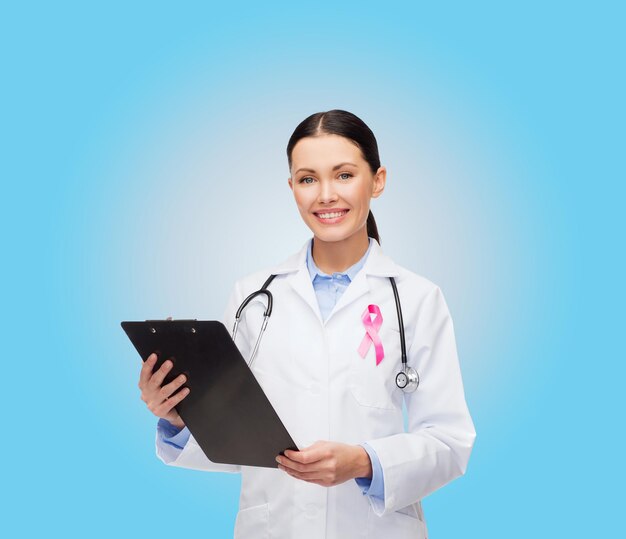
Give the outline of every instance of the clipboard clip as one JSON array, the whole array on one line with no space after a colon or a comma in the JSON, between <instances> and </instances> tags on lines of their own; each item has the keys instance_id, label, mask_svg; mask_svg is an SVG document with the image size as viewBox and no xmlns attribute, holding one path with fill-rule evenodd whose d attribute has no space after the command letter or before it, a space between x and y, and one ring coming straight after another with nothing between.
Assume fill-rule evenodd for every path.
<instances>
[{"instance_id":1,"label":"clipboard clip","mask_svg":"<svg viewBox=\"0 0 626 539\"><path fill-rule=\"evenodd\" d=\"M172 321L181 322L194 322L198 320L196 319L179 319L175 320L171 319L155 319L151 320L145 320L145 322L174 322Z\"/></svg>"}]
</instances>

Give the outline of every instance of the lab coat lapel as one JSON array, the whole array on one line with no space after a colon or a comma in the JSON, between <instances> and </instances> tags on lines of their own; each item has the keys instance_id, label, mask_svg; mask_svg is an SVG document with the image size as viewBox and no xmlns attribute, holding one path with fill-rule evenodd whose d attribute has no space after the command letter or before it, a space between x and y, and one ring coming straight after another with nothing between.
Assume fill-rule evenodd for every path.
<instances>
[{"instance_id":1,"label":"lab coat lapel","mask_svg":"<svg viewBox=\"0 0 626 539\"><path fill-rule=\"evenodd\" d=\"M317 318L322 323L321 315L317 299L310 276L306 262L306 256L310 239L304 243L300 251L289 257L286 261L274 268L272 273L277 274L287 274L286 280L292 288L312 310Z\"/></svg>"},{"instance_id":2,"label":"lab coat lapel","mask_svg":"<svg viewBox=\"0 0 626 539\"><path fill-rule=\"evenodd\" d=\"M323 323L320 310L319 305L306 263L306 258L304 264L304 265L295 272L287 276L287 280L294 290L309 306L315 314L319 321Z\"/></svg>"},{"instance_id":3,"label":"lab coat lapel","mask_svg":"<svg viewBox=\"0 0 626 539\"><path fill-rule=\"evenodd\" d=\"M357 274L337 302L326 319L326 325L332 319L335 313L348 306L362 296L370 291L368 281L363 267Z\"/></svg>"}]
</instances>

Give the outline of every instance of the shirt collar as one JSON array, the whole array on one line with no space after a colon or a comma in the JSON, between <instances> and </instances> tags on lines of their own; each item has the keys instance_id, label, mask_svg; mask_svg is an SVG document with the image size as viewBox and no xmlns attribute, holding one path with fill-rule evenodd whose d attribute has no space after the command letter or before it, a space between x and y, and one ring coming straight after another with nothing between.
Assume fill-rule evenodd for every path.
<instances>
[{"instance_id":1,"label":"shirt collar","mask_svg":"<svg viewBox=\"0 0 626 539\"><path fill-rule=\"evenodd\" d=\"M330 278L332 276L323 272L315 263L312 256L312 251L313 237L308 243L306 261L307 266L311 280L313 282L316 276ZM368 237L369 241L368 249L360 260L343 272L335 272L342 275L346 275L351 282L358 272L364 265L372 246L373 239Z\"/></svg>"}]
</instances>

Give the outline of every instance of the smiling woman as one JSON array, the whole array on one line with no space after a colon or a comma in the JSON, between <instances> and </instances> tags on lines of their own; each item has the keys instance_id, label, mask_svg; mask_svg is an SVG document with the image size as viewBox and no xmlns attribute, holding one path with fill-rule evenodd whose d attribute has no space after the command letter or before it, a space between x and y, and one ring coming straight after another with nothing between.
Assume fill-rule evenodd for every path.
<instances>
[{"instance_id":1,"label":"smiling woman","mask_svg":"<svg viewBox=\"0 0 626 539\"><path fill-rule=\"evenodd\" d=\"M425 538L427 534L421 499L465 472L476 434L465 401L452 320L440 287L394 262L383 253L370 202L384 192L387 168L381 166L375 136L362 120L348 111L334 110L311 115L297 126L286 148L291 175L288 181L301 217L313 234L298 251L271 269L271 281L266 271L253 272L236 282L222 320L230 328L240 304L268 281L274 298L271 320L251 369L300 450L276 455L277 469L213 463L203 453L174 408L188 393L176 392L186 381L182 379L163 385L169 361L153 373L154 360L145 361L140 378L141 398L159 418L156 443L158 457L168 465L243 474L240 505L235 527L235 538L271 537L282 538L364 537ZM256 296L241 315L237 343L242 355L247 359L261 329L264 300ZM408 411L408 428L404 429L403 405Z\"/></svg>"},{"instance_id":2,"label":"smiling woman","mask_svg":"<svg viewBox=\"0 0 626 539\"><path fill-rule=\"evenodd\" d=\"M314 257L319 267L328 273L331 269L324 253L329 253L334 263L340 263L340 272L355 263L366 250L369 236L380 242L377 227L370 206L370 200L381 195L385 187L386 168L380 165L375 138L370 146L375 147L375 154L367 160L359 145L345 136L321 131L313 135L309 134L288 145L289 167L296 170L287 181L293 192L298 209L304 221L314 234Z\"/></svg>"},{"instance_id":3,"label":"smiling woman","mask_svg":"<svg viewBox=\"0 0 626 539\"><path fill-rule=\"evenodd\" d=\"M386 169L380 166L374 174L357 147L339 135L321 135L302 139L294 148L292 154L293 167L299 168L294 174L295 184L292 178L288 180L301 215L320 242L332 242L341 236L350 237L365 225L369 212L370 200L379 196L385 187ZM318 172L310 168L299 167L298 164L310 162L318 155L324 156L321 163L318 158ZM318 226L325 225L342 223L342 226ZM347 157L352 161L341 161Z\"/></svg>"}]
</instances>

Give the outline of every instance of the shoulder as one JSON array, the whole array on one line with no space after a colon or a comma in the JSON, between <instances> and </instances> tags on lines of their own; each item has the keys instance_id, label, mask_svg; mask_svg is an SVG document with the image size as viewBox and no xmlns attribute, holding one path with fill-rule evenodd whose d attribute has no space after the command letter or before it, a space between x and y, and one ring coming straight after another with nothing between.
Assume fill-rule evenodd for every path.
<instances>
[{"instance_id":1,"label":"shoulder","mask_svg":"<svg viewBox=\"0 0 626 539\"><path fill-rule=\"evenodd\" d=\"M438 286L435 283L423 275L415 272L397 263L395 264L399 274L398 281L402 282L407 285L413 288L425 291L429 291Z\"/></svg>"},{"instance_id":2,"label":"shoulder","mask_svg":"<svg viewBox=\"0 0 626 539\"><path fill-rule=\"evenodd\" d=\"M439 286L434 282L422 274L415 272L393 261L394 265L398 274L398 275L395 279L399 288L406 290L412 296L416 296L421 297L432 293L436 290L440 290Z\"/></svg>"},{"instance_id":3,"label":"shoulder","mask_svg":"<svg viewBox=\"0 0 626 539\"><path fill-rule=\"evenodd\" d=\"M395 262L394 263L398 276L395 278L399 294L402 299L403 311L406 303L406 310L410 312L415 316L435 310L448 310L445 298L442 290L439 285L420 273L415 272Z\"/></svg>"},{"instance_id":4,"label":"shoulder","mask_svg":"<svg viewBox=\"0 0 626 539\"><path fill-rule=\"evenodd\" d=\"M370 253L368 258L365 263L364 269L368 276L377 281L381 279L387 280L392 277L401 296L407 297L407 301L418 301L437 287L431 280L420 274L411 270L396 262L389 254L385 253L378 242L372 240Z\"/></svg>"},{"instance_id":5,"label":"shoulder","mask_svg":"<svg viewBox=\"0 0 626 539\"><path fill-rule=\"evenodd\" d=\"M275 280L279 280L285 277L289 273L294 271L304 264L308 243L308 240L300 249L283 259L280 263L270 266L266 266L242 276L235 281L235 289L246 295L255 290L259 289L271 275L276 275Z\"/></svg>"},{"instance_id":6,"label":"shoulder","mask_svg":"<svg viewBox=\"0 0 626 539\"><path fill-rule=\"evenodd\" d=\"M274 266L268 266L247 274L237 279L235 286L245 292L246 291L252 289L259 289L268 278L273 274Z\"/></svg>"}]
</instances>

